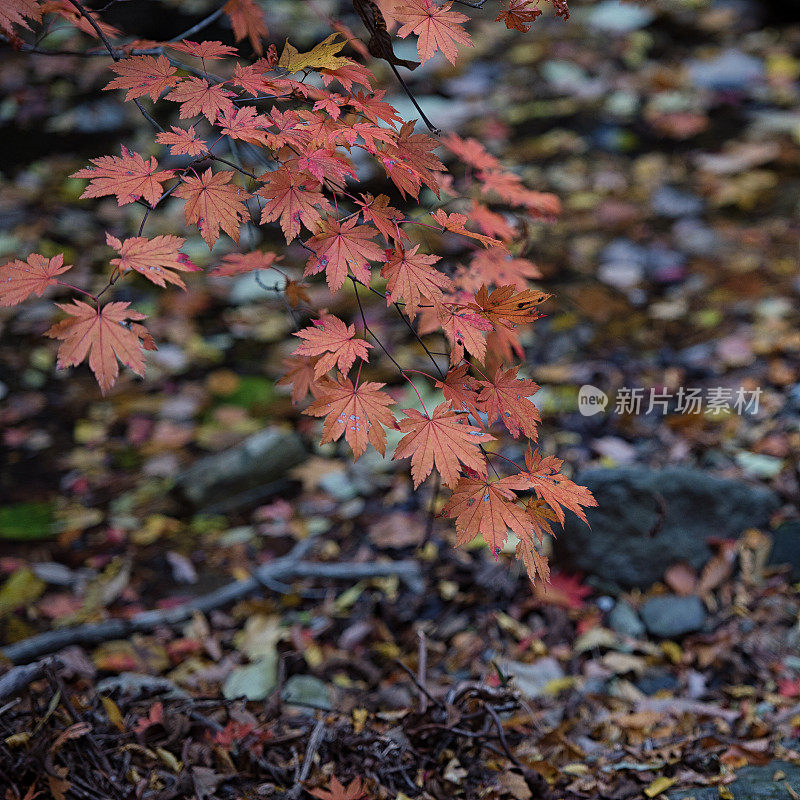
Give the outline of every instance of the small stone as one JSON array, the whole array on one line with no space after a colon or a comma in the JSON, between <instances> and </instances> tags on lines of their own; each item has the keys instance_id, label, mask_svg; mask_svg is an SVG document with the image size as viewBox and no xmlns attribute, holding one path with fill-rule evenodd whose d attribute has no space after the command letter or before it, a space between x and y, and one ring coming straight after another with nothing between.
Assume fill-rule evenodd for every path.
<instances>
[{"instance_id":1,"label":"small stone","mask_svg":"<svg viewBox=\"0 0 800 800\"><path fill-rule=\"evenodd\" d=\"M711 60L690 60L688 67L690 77L694 86L702 89L721 90L743 90L764 80L765 70L762 60L749 55L739 50L731 48Z\"/></svg>"},{"instance_id":2,"label":"small stone","mask_svg":"<svg viewBox=\"0 0 800 800\"><path fill-rule=\"evenodd\" d=\"M704 206L703 201L696 196L679 190L669 186L662 186L655 191L651 199L651 205L654 212L660 216L675 218L696 216L702 213Z\"/></svg>"},{"instance_id":3,"label":"small stone","mask_svg":"<svg viewBox=\"0 0 800 800\"><path fill-rule=\"evenodd\" d=\"M604 32L622 34L642 28L650 24L654 17L653 11L645 7L622 2L618 0L606 0L592 7L588 15L588 24L592 27Z\"/></svg>"},{"instance_id":4,"label":"small stone","mask_svg":"<svg viewBox=\"0 0 800 800\"><path fill-rule=\"evenodd\" d=\"M675 595L664 595L651 598L643 605L640 613L643 621L649 633L662 638L672 638L700 630L704 625L706 618L706 612L701 600L695 596L682 597Z\"/></svg>"},{"instance_id":5,"label":"small stone","mask_svg":"<svg viewBox=\"0 0 800 800\"><path fill-rule=\"evenodd\" d=\"M547 685L564 677L565 673L557 660L551 657L545 657L531 664L512 661L504 663L501 668L504 674L514 678L516 685L525 696L531 699L545 695Z\"/></svg>"},{"instance_id":6,"label":"small stone","mask_svg":"<svg viewBox=\"0 0 800 800\"><path fill-rule=\"evenodd\" d=\"M619 600L610 613L608 619L608 626L614 631L622 635L637 638L643 635L645 631L645 627L636 611L630 604L623 600Z\"/></svg>"},{"instance_id":7,"label":"small stone","mask_svg":"<svg viewBox=\"0 0 800 800\"><path fill-rule=\"evenodd\" d=\"M312 675L295 675L288 679L281 694L282 701L290 705L295 705L305 710L313 711L315 709L332 710L330 691L326 683Z\"/></svg>"}]
</instances>

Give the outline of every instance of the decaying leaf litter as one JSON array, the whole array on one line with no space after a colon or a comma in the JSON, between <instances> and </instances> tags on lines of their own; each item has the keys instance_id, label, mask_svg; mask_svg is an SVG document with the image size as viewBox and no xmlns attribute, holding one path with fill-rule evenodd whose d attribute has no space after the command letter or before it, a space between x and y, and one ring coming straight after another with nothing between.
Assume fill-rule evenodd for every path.
<instances>
[{"instance_id":1,"label":"decaying leaf litter","mask_svg":"<svg viewBox=\"0 0 800 800\"><path fill-rule=\"evenodd\" d=\"M626 589L572 574L570 563L557 560L550 589L532 594L526 580L484 551L452 551L448 525L427 519L406 478L366 461L344 467L325 447L285 474L239 492L210 483L210 497L168 492L175 471L259 433L268 419L292 418L288 403L272 385L267 350L292 324L264 311L263 288L238 283L238 300L199 290L168 299L161 351L142 392L132 389L101 403L88 381L63 388L52 375L52 351L33 343L39 324L35 312L13 324L17 350L3 349L4 490L15 498L0 516L3 532L57 527L58 539L7 543L0 600L4 641L19 641L57 627L121 619L204 595L287 553L309 533L318 535L309 563L417 560L424 590L387 575L358 581L275 576L259 591L180 623L70 648L26 676L0 701L4 779L14 778L23 797L33 777L47 776L49 791L95 796L211 797L268 796L362 779L369 796L572 797L737 796L736 770L783 798L800 789L795 770L798 719L797 598L789 573L768 565L773 524L797 515L796 134L798 30L790 25L759 27L755 15L720 6L664 4L576 7L569 22L548 21L535 38L510 45L489 32L462 73L449 73L448 97L428 96L426 112L464 116L463 133L491 134L503 155L519 163L528 185L560 194L566 211L556 225L533 231L545 290L555 295L528 351L533 376L541 385L544 447L574 467L685 464L770 487L777 499L766 520L712 546L704 565L671 567L660 585ZM574 412L577 386L592 382L612 396L623 386L668 387L690 384L763 386L762 415L580 415ZM21 188L4 186L4 204L20 204L16 224L43 226L34 200L55 188L41 166ZM697 629L659 636L658 598L698 613ZM488 109L478 101L497 83L498 63L509 78ZM73 172L82 158L57 156L58 175ZM425 98L426 79L415 72L416 92Z\"/></svg>"}]
</instances>

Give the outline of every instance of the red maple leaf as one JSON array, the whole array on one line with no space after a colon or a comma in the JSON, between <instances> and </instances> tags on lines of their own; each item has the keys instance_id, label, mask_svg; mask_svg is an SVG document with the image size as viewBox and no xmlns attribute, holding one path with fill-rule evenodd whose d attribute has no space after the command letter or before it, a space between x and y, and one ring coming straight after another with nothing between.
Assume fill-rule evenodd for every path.
<instances>
[{"instance_id":1,"label":"red maple leaf","mask_svg":"<svg viewBox=\"0 0 800 800\"><path fill-rule=\"evenodd\" d=\"M486 353L486 340L483 333L494 329L490 322L469 309L452 307L448 305L438 305L436 310L439 323L451 345L451 364L457 364L464 358L465 350L477 358L480 362L484 361Z\"/></svg>"},{"instance_id":2,"label":"red maple leaf","mask_svg":"<svg viewBox=\"0 0 800 800\"><path fill-rule=\"evenodd\" d=\"M485 250L477 250L471 258L469 267L459 272L458 279L459 285L468 290L477 291L482 285L494 285L498 287L508 285L522 291L528 288L530 279L542 278L541 273L534 263L525 258L513 256L507 252L505 248L495 247L490 247ZM540 292L544 301L549 296Z\"/></svg>"},{"instance_id":3,"label":"red maple leaf","mask_svg":"<svg viewBox=\"0 0 800 800\"><path fill-rule=\"evenodd\" d=\"M355 339L355 325L348 326L340 319L332 315L328 315L314 322L314 326L305 328L293 334L305 340L293 353L297 355L321 356L315 367L315 375L319 377L336 366L343 374L347 373L357 358L367 361L371 344L362 339Z\"/></svg>"},{"instance_id":4,"label":"red maple leaf","mask_svg":"<svg viewBox=\"0 0 800 800\"><path fill-rule=\"evenodd\" d=\"M93 372L104 395L113 386L119 373L118 360L141 376L144 372L145 365L142 349L155 350L155 345L151 336L139 322L146 317L139 312L128 308L129 302L110 302L98 309L76 299L70 304L55 304L63 311L68 314L68 318L52 326L44 335L62 340L59 347L57 364L59 369L80 364L88 355L90 368Z\"/></svg>"},{"instance_id":5,"label":"red maple leaf","mask_svg":"<svg viewBox=\"0 0 800 800\"><path fill-rule=\"evenodd\" d=\"M319 230L306 244L315 252L306 264L304 275L308 276L324 271L331 292L337 291L342 287L349 271L364 285L370 285L370 260L384 262L386 258L383 248L372 239L377 233L376 229L369 225L356 225L358 217L354 216L342 222L334 217L327 217L322 223Z\"/></svg>"},{"instance_id":6,"label":"red maple leaf","mask_svg":"<svg viewBox=\"0 0 800 800\"><path fill-rule=\"evenodd\" d=\"M227 277L255 271L268 269L277 261L281 261L283 256L279 256L272 252L265 252L258 250L244 254L238 253L231 253L223 256L222 263L212 270L212 274Z\"/></svg>"},{"instance_id":7,"label":"red maple leaf","mask_svg":"<svg viewBox=\"0 0 800 800\"><path fill-rule=\"evenodd\" d=\"M41 20L41 11L38 3L34 0L3 0L0 4L0 29L13 41L17 40L14 25L30 30L29 20Z\"/></svg>"},{"instance_id":8,"label":"red maple leaf","mask_svg":"<svg viewBox=\"0 0 800 800\"><path fill-rule=\"evenodd\" d=\"M408 239L407 235L400 229L399 225L405 218L403 214L389 204L390 200L386 195L382 194L375 197L368 193L363 193L360 200L354 200L360 209L364 221L373 223L387 242L393 241L397 242L403 238Z\"/></svg>"},{"instance_id":9,"label":"red maple leaf","mask_svg":"<svg viewBox=\"0 0 800 800\"><path fill-rule=\"evenodd\" d=\"M395 422L393 414L387 407L396 403L386 392L380 391L385 384L368 382L355 385L348 379L339 375L336 383L327 383L324 390L305 412L312 416L325 418L321 443L335 441L344 436L356 459L365 452L368 444L372 445L384 456L387 441L384 427L393 427Z\"/></svg>"},{"instance_id":10,"label":"red maple leaf","mask_svg":"<svg viewBox=\"0 0 800 800\"><path fill-rule=\"evenodd\" d=\"M469 231L465 226L468 219L466 215L458 213L447 214L443 209L439 209L431 215L443 228L449 231L463 235L476 240L487 246L494 245L504 248L501 241L493 237Z\"/></svg>"},{"instance_id":11,"label":"red maple leaf","mask_svg":"<svg viewBox=\"0 0 800 800\"><path fill-rule=\"evenodd\" d=\"M498 159L489 153L479 141L473 138L463 139L456 134L452 132L441 141L446 146L465 163L477 170L492 170L501 169L501 165Z\"/></svg>"},{"instance_id":12,"label":"red maple leaf","mask_svg":"<svg viewBox=\"0 0 800 800\"><path fill-rule=\"evenodd\" d=\"M457 43L472 47L472 39L461 27L469 18L464 14L450 10L453 4L452 0L440 6L430 0L404 0L403 4L395 12L396 17L404 23L396 34L403 39L411 33L418 34L417 50L422 63L432 58L437 50L441 51L450 62L455 64L457 56Z\"/></svg>"},{"instance_id":13,"label":"red maple leaf","mask_svg":"<svg viewBox=\"0 0 800 800\"><path fill-rule=\"evenodd\" d=\"M211 41L195 42L184 39L178 42L171 42L167 45L172 49L203 60L217 60L229 56L236 55L237 51L236 48L226 45L219 41Z\"/></svg>"},{"instance_id":14,"label":"red maple leaf","mask_svg":"<svg viewBox=\"0 0 800 800\"><path fill-rule=\"evenodd\" d=\"M105 156L89 160L96 166L81 169L70 176L74 178L88 178L90 181L80 198L92 198L115 194L120 206L134 202L141 197L154 207L163 192L162 183L174 176L174 170L158 170L158 163L154 156L147 160L138 153L132 152L121 146L122 157Z\"/></svg>"},{"instance_id":15,"label":"red maple leaf","mask_svg":"<svg viewBox=\"0 0 800 800\"><path fill-rule=\"evenodd\" d=\"M288 242L298 236L302 225L311 230L322 220L320 211L331 211L330 203L319 190L321 184L316 179L307 174L280 167L275 171L261 175L260 179L265 185L255 193L268 199L262 211L261 224L280 219L280 225Z\"/></svg>"},{"instance_id":16,"label":"red maple leaf","mask_svg":"<svg viewBox=\"0 0 800 800\"><path fill-rule=\"evenodd\" d=\"M205 142L197 138L194 126L190 126L188 131L171 125L171 132L162 132L157 134L156 141L161 144L168 145L173 155L181 155L196 156L207 152L208 148Z\"/></svg>"},{"instance_id":17,"label":"red maple leaf","mask_svg":"<svg viewBox=\"0 0 800 800\"><path fill-rule=\"evenodd\" d=\"M294 404L299 404L311 392L316 396L320 393L314 389L318 385L314 367L318 360L317 357L300 356L294 355L283 360L283 369L284 375L276 383L280 386L291 386L291 399Z\"/></svg>"},{"instance_id":18,"label":"red maple leaf","mask_svg":"<svg viewBox=\"0 0 800 800\"><path fill-rule=\"evenodd\" d=\"M405 310L410 317L414 317L422 301L441 302L444 298L443 291L453 291L453 283L449 277L432 266L441 259L440 256L418 254L419 244L408 250L398 246L381 271L382 276L387 278L387 305L402 299L406 303Z\"/></svg>"},{"instance_id":19,"label":"red maple leaf","mask_svg":"<svg viewBox=\"0 0 800 800\"><path fill-rule=\"evenodd\" d=\"M113 63L108 67L118 74L103 90L122 89L127 89L126 101L145 96L150 96L154 103L164 91L180 81L175 69L164 55L160 55L156 58L149 56L133 56Z\"/></svg>"},{"instance_id":20,"label":"red maple leaf","mask_svg":"<svg viewBox=\"0 0 800 800\"><path fill-rule=\"evenodd\" d=\"M221 133L235 139L262 146L266 146L268 135L264 129L272 124L269 119L259 114L256 108L250 106L236 107L231 105L220 113L217 123L221 128Z\"/></svg>"},{"instance_id":21,"label":"red maple leaf","mask_svg":"<svg viewBox=\"0 0 800 800\"><path fill-rule=\"evenodd\" d=\"M436 388L441 390L446 400L450 402L452 407L457 410L466 410L477 419L480 412L477 407L477 402L476 379L468 375L469 364L461 364L449 369L444 379L436 382Z\"/></svg>"},{"instance_id":22,"label":"red maple leaf","mask_svg":"<svg viewBox=\"0 0 800 800\"><path fill-rule=\"evenodd\" d=\"M530 25L536 18L542 14L542 10L537 7L531 8L535 0L507 0L501 8L500 12L494 21L504 21L508 29L515 29L521 32L526 32L530 30Z\"/></svg>"},{"instance_id":23,"label":"red maple leaf","mask_svg":"<svg viewBox=\"0 0 800 800\"><path fill-rule=\"evenodd\" d=\"M163 288L168 282L185 289L184 281L174 271L193 271L197 269L178 251L186 241L181 237L166 235L157 236L152 239L141 237L126 238L123 242L107 233L106 238L107 244L118 252L120 257L111 260L111 264L116 265L122 274L132 269Z\"/></svg>"},{"instance_id":24,"label":"red maple leaf","mask_svg":"<svg viewBox=\"0 0 800 800\"><path fill-rule=\"evenodd\" d=\"M321 800L361 800L366 794L361 781L359 777L354 778L346 788L335 776L331 776L330 789L311 789L309 793Z\"/></svg>"},{"instance_id":25,"label":"red maple leaf","mask_svg":"<svg viewBox=\"0 0 800 800\"><path fill-rule=\"evenodd\" d=\"M63 265L63 254L59 254L51 258L47 258L39 254L31 254L25 261L15 260L0 266L0 306L13 306L23 301L33 293L40 297L45 289L58 283L55 276L63 273L72 268L72 265Z\"/></svg>"},{"instance_id":26,"label":"red maple leaf","mask_svg":"<svg viewBox=\"0 0 800 800\"><path fill-rule=\"evenodd\" d=\"M203 115L213 124L222 111L233 110L233 105L230 98L236 95L232 92L225 89L219 84L212 85L202 78L190 77L184 79L164 98L180 104L180 118L183 119Z\"/></svg>"},{"instance_id":27,"label":"red maple leaf","mask_svg":"<svg viewBox=\"0 0 800 800\"><path fill-rule=\"evenodd\" d=\"M174 192L174 196L186 200L185 213L186 223L196 223L203 237L210 249L219 237L220 227L238 244L240 226L248 213L245 202L251 195L240 187L230 182L236 173L224 170L213 175L209 167L201 176L185 176L182 185Z\"/></svg>"},{"instance_id":28,"label":"red maple leaf","mask_svg":"<svg viewBox=\"0 0 800 800\"><path fill-rule=\"evenodd\" d=\"M414 133L414 122L406 122L402 126L394 143L385 145L378 154L388 176L404 196L408 194L417 198L423 182L439 197L439 174L446 169L441 161L431 152L439 145L438 140L426 134Z\"/></svg>"},{"instance_id":29,"label":"red maple leaf","mask_svg":"<svg viewBox=\"0 0 800 800\"><path fill-rule=\"evenodd\" d=\"M458 481L463 465L481 475L485 474L486 468L485 459L479 448L479 444L494 440L494 436L484 433L481 429L464 422L464 416L451 409L449 401L437 406L431 417L414 409L405 409L406 418L399 421L398 427L405 435L398 444L393 459L411 457L411 470L415 488L429 475L435 465L446 486L453 487Z\"/></svg>"},{"instance_id":30,"label":"red maple leaf","mask_svg":"<svg viewBox=\"0 0 800 800\"><path fill-rule=\"evenodd\" d=\"M538 409L527 398L536 393L540 388L533 380L517 378L518 365L505 371L498 368L492 380L476 380L475 385L479 392L478 401L482 409L486 413L489 425L499 418L514 438L519 438L521 432L530 439L536 439L538 435L537 424L540 420Z\"/></svg>"},{"instance_id":31,"label":"red maple leaf","mask_svg":"<svg viewBox=\"0 0 800 800\"><path fill-rule=\"evenodd\" d=\"M268 31L262 10L254 0L228 0L224 7L224 13L228 16L234 31L236 42L248 37L254 52L260 56L263 51L262 40L267 37Z\"/></svg>"}]
</instances>

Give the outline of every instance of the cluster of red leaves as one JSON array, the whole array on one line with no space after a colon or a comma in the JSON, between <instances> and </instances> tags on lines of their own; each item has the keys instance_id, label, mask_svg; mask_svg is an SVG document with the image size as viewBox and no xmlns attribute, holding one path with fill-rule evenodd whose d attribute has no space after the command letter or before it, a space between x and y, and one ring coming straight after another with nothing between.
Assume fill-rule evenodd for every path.
<instances>
[{"instance_id":1,"label":"cluster of red leaves","mask_svg":"<svg viewBox=\"0 0 800 800\"><path fill-rule=\"evenodd\" d=\"M303 276L323 275L332 293L346 284L383 295L420 337L439 332L449 344L450 362L448 373L429 377L445 398L435 409L407 408L397 418L386 385L360 379L370 355L369 331L327 313L296 334L301 340L286 366L294 402L314 396L305 413L323 419L322 443L345 439L357 459L371 445L384 455L390 427L403 433L393 458L409 458L415 488L435 470L453 493L443 512L456 519L459 544L480 536L497 551L512 530L519 541L517 552L532 576L548 577L547 564L534 545L568 509L583 517L583 507L595 504L589 492L564 477L558 459L541 459L529 446L524 467L503 478L489 479L487 455L483 445L496 440L488 429L500 422L514 438L536 439L539 414L530 399L540 387L520 375L512 360L524 356L518 331L540 317L538 307L548 296L528 286L540 273L522 253L519 230L525 219L547 219L560 213L556 197L530 190L478 142L451 134L442 142L466 169L461 193L435 151L441 143L402 118L374 86L369 68L339 53L346 43L335 33L305 54L286 44L280 57L275 47L262 49L266 28L254 0L230 0L225 7L237 40L248 38L258 58L251 63L236 61L226 80L208 73L207 63L233 57L236 48L214 41L165 43L131 55L110 64L115 76L105 88L125 90L127 100L175 104L179 119L190 124L156 134L167 159L183 167L161 169L156 158L122 148L120 156L101 156L73 175L88 180L82 198L114 197L120 206L139 202L149 212L168 196L184 200L186 225L195 225L210 249L224 232L238 244L240 229L257 213L256 225L278 224L287 243L298 238L309 252ZM60 340L58 367L75 366L87 358L104 394L116 381L120 362L142 375L145 350L156 346L142 324L143 315L120 302L102 302L104 291L57 307L67 315L46 333ZM355 8L372 26L369 52L393 60L388 30L403 38L416 35L419 60L425 62L439 52L454 63L460 46L472 46L465 15L433 0L399 0L393 3L355 0ZM168 283L185 287L179 273L197 269L180 250L185 240L177 236L144 237L121 238L107 233L107 244L117 252L109 284L133 270L163 288ZM347 183L358 178L353 150L363 150L379 164L401 197L419 199L423 186L439 199L443 191L468 214L437 209L426 218L394 208L388 195L352 194ZM0 266L0 304L13 305L54 285L65 286L63 258L35 255ZM461 263L441 265L442 257L423 252L407 231L416 224L463 242ZM66 14L29 0L0 0L0 27L26 27L44 11ZM252 172L214 154L220 141L245 143L262 150L267 168ZM225 256L214 274L233 275L274 266L281 256L256 251ZM540 12L529 0L501 1L498 20L524 31ZM82 29L117 36L76 3L70 12ZM287 278L287 299L295 308L305 296L302 284ZM316 85L304 80L313 71L322 78ZM192 60L188 66L176 61L175 53ZM385 291L372 288L377 280L386 280Z\"/></svg>"}]
</instances>

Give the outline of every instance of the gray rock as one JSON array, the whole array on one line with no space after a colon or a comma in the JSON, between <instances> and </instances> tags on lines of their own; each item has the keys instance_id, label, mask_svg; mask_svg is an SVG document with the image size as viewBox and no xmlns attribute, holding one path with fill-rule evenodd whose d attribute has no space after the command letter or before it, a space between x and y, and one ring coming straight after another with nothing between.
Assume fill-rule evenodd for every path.
<instances>
[{"instance_id":1,"label":"gray rock","mask_svg":"<svg viewBox=\"0 0 800 800\"><path fill-rule=\"evenodd\" d=\"M588 510L587 515L591 528L572 515L568 515L564 531L554 542L554 561L562 570L583 572L622 586L646 588L659 579L671 564L684 560L699 570L712 555L705 541L710 537L736 538L746 528L764 526L780 501L771 491L735 480L716 477L704 471L681 467L653 470L642 467L625 468L588 470L578 475L575 480L593 491L600 506Z\"/></svg>"},{"instance_id":2,"label":"gray rock","mask_svg":"<svg viewBox=\"0 0 800 800\"><path fill-rule=\"evenodd\" d=\"M735 49L729 49L712 60L690 60L689 65L689 73L693 84L698 88L716 90L743 90L763 80L765 76L765 69L762 60Z\"/></svg>"},{"instance_id":3,"label":"gray rock","mask_svg":"<svg viewBox=\"0 0 800 800\"><path fill-rule=\"evenodd\" d=\"M624 601L619 601L614 607L610 613L608 619L608 624L610 628L619 634L635 638L640 637L645 631L645 627L635 609L628 603Z\"/></svg>"},{"instance_id":4,"label":"gray rock","mask_svg":"<svg viewBox=\"0 0 800 800\"><path fill-rule=\"evenodd\" d=\"M218 503L220 500L284 477L287 471L306 459L307 453L300 438L296 434L276 428L270 428L249 437L238 446L202 458L178 477L176 485L185 497L199 507L210 502Z\"/></svg>"},{"instance_id":5,"label":"gray rock","mask_svg":"<svg viewBox=\"0 0 800 800\"><path fill-rule=\"evenodd\" d=\"M527 663L512 661L506 662L500 667L505 674L514 678L515 684L525 696L532 699L544 695L546 687L550 682L564 677L565 673L557 660L552 657L544 657L533 663Z\"/></svg>"},{"instance_id":6,"label":"gray rock","mask_svg":"<svg viewBox=\"0 0 800 800\"><path fill-rule=\"evenodd\" d=\"M773 541L771 553L768 560L768 564L773 566L787 564L791 565L791 580L800 581L800 521L794 520L782 523L772 534Z\"/></svg>"},{"instance_id":7,"label":"gray rock","mask_svg":"<svg viewBox=\"0 0 800 800\"><path fill-rule=\"evenodd\" d=\"M289 705L296 705L306 709L319 709L328 710L332 708L329 688L325 682L313 676L307 675L296 675L288 678L281 694L282 700Z\"/></svg>"},{"instance_id":8,"label":"gray rock","mask_svg":"<svg viewBox=\"0 0 800 800\"><path fill-rule=\"evenodd\" d=\"M726 787L732 792L734 800L786 800L800 791L800 766L784 761L774 761L767 765L761 766L745 766L736 773L736 780ZM693 797L697 800L719 800L719 793L717 787L704 787L696 789L674 791L667 794L669 800L688 800ZM782 773L786 776L775 780L776 773ZM792 788L792 793L787 788L787 784Z\"/></svg>"},{"instance_id":9,"label":"gray rock","mask_svg":"<svg viewBox=\"0 0 800 800\"><path fill-rule=\"evenodd\" d=\"M699 630L703 627L706 619L706 613L702 601L696 596L683 597L675 595L655 596L644 603L641 609L640 614L645 626L650 634L664 638L671 638Z\"/></svg>"},{"instance_id":10,"label":"gray rock","mask_svg":"<svg viewBox=\"0 0 800 800\"><path fill-rule=\"evenodd\" d=\"M605 0L592 8L588 15L588 22L590 26L601 31L616 34L622 34L648 26L655 16L652 10L641 6L624 3L619 0Z\"/></svg>"},{"instance_id":11,"label":"gray rock","mask_svg":"<svg viewBox=\"0 0 800 800\"><path fill-rule=\"evenodd\" d=\"M651 204L655 213L661 216L672 218L695 216L703 212L704 206L703 200L695 195L684 192L670 186L662 186L655 191L651 199Z\"/></svg>"}]
</instances>

